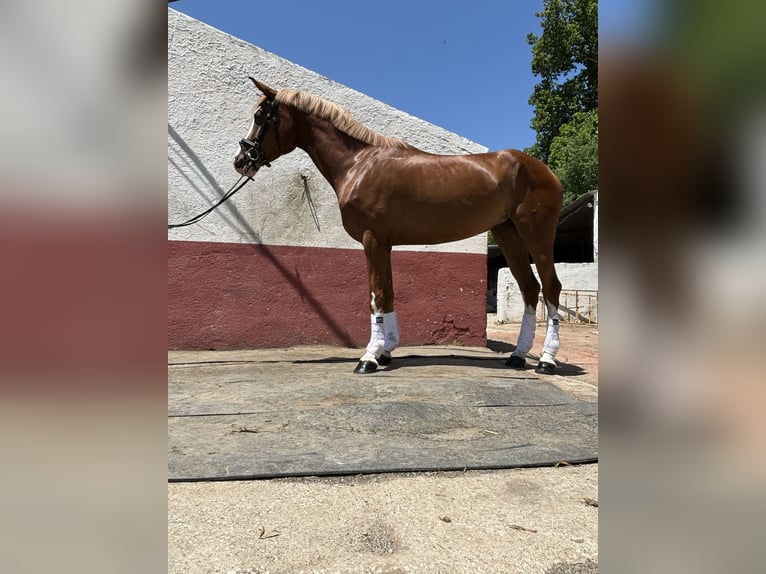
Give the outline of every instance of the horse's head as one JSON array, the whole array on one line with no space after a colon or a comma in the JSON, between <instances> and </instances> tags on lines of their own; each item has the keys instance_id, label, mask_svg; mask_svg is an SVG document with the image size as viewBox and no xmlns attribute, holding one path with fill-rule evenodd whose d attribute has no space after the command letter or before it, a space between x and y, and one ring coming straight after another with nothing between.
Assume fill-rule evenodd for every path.
<instances>
[{"instance_id":1,"label":"horse's head","mask_svg":"<svg viewBox=\"0 0 766 574\"><path fill-rule=\"evenodd\" d=\"M250 127L246 137L239 142L240 150L236 155L234 161L235 170L240 174L252 177L263 165L270 166L270 162L282 155L294 149L295 145L286 129L291 122L289 116L284 114L276 98L278 92L251 77L249 78L264 95L257 102L253 111Z\"/></svg>"}]
</instances>

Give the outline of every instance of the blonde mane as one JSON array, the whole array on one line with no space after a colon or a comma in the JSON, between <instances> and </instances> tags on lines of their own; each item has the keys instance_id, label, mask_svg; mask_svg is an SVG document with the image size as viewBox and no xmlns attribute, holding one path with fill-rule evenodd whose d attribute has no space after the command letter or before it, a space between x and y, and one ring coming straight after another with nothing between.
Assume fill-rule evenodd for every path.
<instances>
[{"instance_id":1,"label":"blonde mane","mask_svg":"<svg viewBox=\"0 0 766 574\"><path fill-rule=\"evenodd\" d=\"M372 145L384 147L392 147L408 149L417 149L402 140L396 138L383 136L367 128L352 117L350 113L335 104L317 97L298 90L279 89L275 98L278 102L290 105L306 113L317 116L330 122L334 127L350 136Z\"/></svg>"}]
</instances>

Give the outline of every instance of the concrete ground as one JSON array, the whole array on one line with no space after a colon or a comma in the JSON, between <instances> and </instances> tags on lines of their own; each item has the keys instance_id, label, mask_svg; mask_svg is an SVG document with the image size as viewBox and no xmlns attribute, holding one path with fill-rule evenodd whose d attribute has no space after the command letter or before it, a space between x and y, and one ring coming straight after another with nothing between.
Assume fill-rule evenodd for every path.
<instances>
[{"instance_id":1,"label":"concrete ground","mask_svg":"<svg viewBox=\"0 0 766 574\"><path fill-rule=\"evenodd\" d=\"M174 483L168 485L168 572L172 574L209 573L398 573L412 572L433 573L533 573L556 574L598 572L598 464L593 465L490 471L388 474L321 478L315 477L236 482ZM581 368L568 375L548 379L582 400L597 400L598 333L596 327L562 325L560 358ZM495 325L493 316L488 317L489 348L504 351L516 338L518 325Z\"/></svg>"}]
</instances>

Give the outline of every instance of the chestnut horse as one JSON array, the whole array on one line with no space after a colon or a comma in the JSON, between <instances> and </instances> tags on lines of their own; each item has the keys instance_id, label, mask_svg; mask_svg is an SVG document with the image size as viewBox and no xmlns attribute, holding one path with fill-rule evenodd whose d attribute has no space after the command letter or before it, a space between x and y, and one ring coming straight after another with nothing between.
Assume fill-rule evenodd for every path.
<instances>
[{"instance_id":1,"label":"chestnut horse","mask_svg":"<svg viewBox=\"0 0 766 574\"><path fill-rule=\"evenodd\" d=\"M250 77L263 96L256 103L247 137L242 140L233 165L238 173L251 177L263 166L298 147L306 152L337 194L343 225L351 237L363 244L368 270L372 336L354 372L369 373L391 362L391 353L399 343L399 328L395 311L390 256L393 245L433 244L458 240L491 230L523 295L525 307L516 348L505 365L523 369L534 338L540 286L530 267L530 254L541 278L548 319L546 337L536 371L545 374L555 374L555 356L559 348L559 321L558 308L561 286L554 269L553 246L562 199L562 185L546 164L520 151L511 149L490 153L467 155L436 155L422 151L398 139L385 137L363 126L337 105L297 90L275 90Z\"/></svg>"}]
</instances>

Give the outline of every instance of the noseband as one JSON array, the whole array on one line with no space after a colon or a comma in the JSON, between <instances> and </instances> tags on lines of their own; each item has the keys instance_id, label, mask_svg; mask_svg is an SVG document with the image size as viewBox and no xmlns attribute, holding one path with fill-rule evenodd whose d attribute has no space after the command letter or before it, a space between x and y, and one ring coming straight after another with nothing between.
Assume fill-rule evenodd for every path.
<instances>
[{"instance_id":1,"label":"noseband","mask_svg":"<svg viewBox=\"0 0 766 574\"><path fill-rule=\"evenodd\" d=\"M261 106L255 114L254 119L255 124L260 126L253 141L246 139L241 139L239 144L247 162L244 167L245 172L253 167L257 169L264 165L270 168L270 163L265 159L265 155L261 146L269 128L272 124L274 125L277 148L281 154L281 147L279 139L279 126L278 103L275 99L265 102L270 104L266 117L261 120L258 116ZM261 164L257 165L260 160Z\"/></svg>"}]
</instances>

